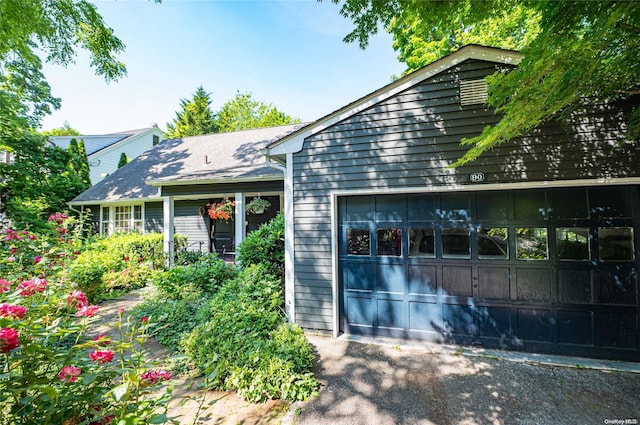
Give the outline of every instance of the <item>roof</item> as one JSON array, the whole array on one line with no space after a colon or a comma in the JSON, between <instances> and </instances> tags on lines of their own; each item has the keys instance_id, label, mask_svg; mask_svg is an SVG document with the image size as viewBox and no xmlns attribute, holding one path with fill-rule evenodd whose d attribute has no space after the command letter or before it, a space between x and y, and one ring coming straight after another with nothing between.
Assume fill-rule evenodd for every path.
<instances>
[{"instance_id":1,"label":"roof","mask_svg":"<svg viewBox=\"0 0 640 425\"><path fill-rule=\"evenodd\" d=\"M85 144L85 148L88 156L92 155L119 142L122 142L137 136L156 127L149 127L151 128L146 128L101 135L50 136L49 138L52 143L57 146L66 149L72 139L83 140Z\"/></svg>"},{"instance_id":2,"label":"roof","mask_svg":"<svg viewBox=\"0 0 640 425\"><path fill-rule=\"evenodd\" d=\"M290 125L182 138L163 141L105 178L71 201L72 205L148 199L160 199L157 186L184 184L211 184L244 181L276 180L284 178L282 172L268 165L260 150L269 144L304 126L305 124Z\"/></svg>"},{"instance_id":3,"label":"roof","mask_svg":"<svg viewBox=\"0 0 640 425\"><path fill-rule=\"evenodd\" d=\"M306 138L358 113L403 91L435 75L443 72L469 59L476 59L505 64L516 65L521 61L523 55L516 51L478 45L470 44L403 77L319 119L279 140L275 141L267 146L263 153L282 162L286 153L294 153L300 151Z\"/></svg>"}]
</instances>

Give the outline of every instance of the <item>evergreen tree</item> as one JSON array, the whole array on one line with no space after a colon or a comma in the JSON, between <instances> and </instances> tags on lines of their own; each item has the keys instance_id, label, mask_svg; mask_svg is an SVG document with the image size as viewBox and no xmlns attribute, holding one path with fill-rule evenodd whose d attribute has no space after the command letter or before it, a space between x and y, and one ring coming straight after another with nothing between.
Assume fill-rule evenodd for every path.
<instances>
[{"instance_id":1,"label":"evergreen tree","mask_svg":"<svg viewBox=\"0 0 640 425\"><path fill-rule=\"evenodd\" d=\"M90 174L90 169L84 140L80 140L78 143L78 158L79 168L78 173L80 180L85 188L87 189L92 186Z\"/></svg>"},{"instance_id":2,"label":"evergreen tree","mask_svg":"<svg viewBox=\"0 0 640 425\"><path fill-rule=\"evenodd\" d=\"M206 92L201 85L196 90L191 100L183 99L180 102L181 111L176 112L176 116L172 123L167 123L167 131L164 136L168 139L171 139L213 133L217 131L214 114L210 107L211 102L210 97L210 93Z\"/></svg>"},{"instance_id":3,"label":"evergreen tree","mask_svg":"<svg viewBox=\"0 0 640 425\"><path fill-rule=\"evenodd\" d=\"M129 161L127 156L125 152L122 152L117 166L118 169L127 164L128 164Z\"/></svg>"}]
</instances>

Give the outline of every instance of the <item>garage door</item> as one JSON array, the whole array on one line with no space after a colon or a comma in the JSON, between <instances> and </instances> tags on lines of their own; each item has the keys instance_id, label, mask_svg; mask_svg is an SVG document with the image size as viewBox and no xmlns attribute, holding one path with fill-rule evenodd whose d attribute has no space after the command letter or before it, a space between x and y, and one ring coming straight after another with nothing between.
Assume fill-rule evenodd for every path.
<instances>
[{"instance_id":1,"label":"garage door","mask_svg":"<svg viewBox=\"0 0 640 425\"><path fill-rule=\"evenodd\" d=\"M639 201L637 185L607 187L390 195L352 196L339 198L339 221L340 328L343 333L407 338L539 352L640 361L638 291Z\"/></svg>"}]
</instances>

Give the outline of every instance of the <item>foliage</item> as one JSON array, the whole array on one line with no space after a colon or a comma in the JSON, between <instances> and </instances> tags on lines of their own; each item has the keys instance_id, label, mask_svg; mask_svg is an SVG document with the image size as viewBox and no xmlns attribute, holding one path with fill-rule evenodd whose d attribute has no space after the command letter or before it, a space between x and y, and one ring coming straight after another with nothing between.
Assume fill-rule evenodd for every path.
<instances>
[{"instance_id":1,"label":"foliage","mask_svg":"<svg viewBox=\"0 0 640 425\"><path fill-rule=\"evenodd\" d=\"M206 92L201 85L196 90L191 100L183 99L180 102L181 111L177 112L172 124L167 122L167 131L164 137L170 139L207 134L212 133L217 131L215 116L210 107L211 102L210 93Z\"/></svg>"},{"instance_id":2,"label":"foliage","mask_svg":"<svg viewBox=\"0 0 640 425\"><path fill-rule=\"evenodd\" d=\"M52 129L53 130L48 130L42 131L42 135L47 136L77 136L82 134L79 131L71 127L70 123L68 121L64 121L63 125L61 127Z\"/></svg>"},{"instance_id":3,"label":"foliage","mask_svg":"<svg viewBox=\"0 0 640 425\"><path fill-rule=\"evenodd\" d=\"M82 184L83 188L83 191L91 187L90 171L87 154L84 141L82 140L78 141L72 138L67 149L70 156L69 164L70 172L78 178Z\"/></svg>"},{"instance_id":4,"label":"foliage","mask_svg":"<svg viewBox=\"0 0 640 425\"><path fill-rule=\"evenodd\" d=\"M260 226L260 228L248 234L244 241L237 247L236 260L243 267L247 267L253 264L263 264L271 274L284 278L284 261L285 257L284 248L284 216L280 214L269 222Z\"/></svg>"},{"instance_id":5,"label":"foliage","mask_svg":"<svg viewBox=\"0 0 640 425\"><path fill-rule=\"evenodd\" d=\"M313 354L300 329L285 323L281 307L282 301L281 283L279 279L267 273L266 266L255 265L244 269L237 278L229 281L215 294L207 308L199 314L203 321L183 341L183 350L205 374L207 382L213 387L228 390L236 390L249 401L262 401L268 398L307 399L317 387L317 383L309 371L313 360Z\"/></svg>"},{"instance_id":6,"label":"foliage","mask_svg":"<svg viewBox=\"0 0 640 425\"><path fill-rule=\"evenodd\" d=\"M120 168L125 165L129 162L129 160L125 152L122 152L117 165L117 168Z\"/></svg>"},{"instance_id":7,"label":"foliage","mask_svg":"<svg viewBox=\"0 0 640 425\"><path fill-rule=\"evenodd\" d=\"M0 425L27 424L41 424L120 423L133 424L170 422L165 413L170 393L161 383L171 376L165 371L150 369L150 364L143 358L141 348L153 325L148 323L123 324L120 317L116 324L120 337L109 342L104 338L97 341L85 335L86 326L99 308L88 304L85 294L76 290L65 277L64 270L79 253L84 231L83 222L60 214L53 214L46 223L51 230L44 235L22 230L6 229L0 239L0 400Z\"/></svg>"},{"instance_id":8,"label":"foliage","mask_svg":"<svg viewBox=\"0 0 640 425\"><path fill-rule=\"evenodd\" d=\"M245 93L237 92L235 98L226 102L221 108L217 114L216 125L219 132L228 132L249 129L297 123L301 120L292 117L278 110L274 105L261 102L253 99L251 93Z\"/></svg>"},{"instance_id":9,"label":"foliage","mask_svg":"<svg viewBox=\"0 0 640 425\"><path fill-rule=\"evenodd\" d=\"M263 212L271 206L271 202L258 196L250 201L246 206L247 213L256 214Z\"/></svg>"},{"instance_id":10,"label":"foliage","mask_svg":"<svg viewBox=\"0 0 640 425\"><path fill-rule=\"evenodd\" d=\"M60 100L51 94L51 90L42 72L42 63L38 54L46 55L45 61L65 66L73 62L77 49L82 49L89 53L92 67L108 81L115 80L125 75L126 71L124 64L117 60L116 55L124 50L124 44L113 34L113 30L105 25L95 6L84 0L26 0L22 1L0 1L0 14L2 21L0 29L0 128L6 134L12 130L28 127L37 127L41 117L60 106ZM4 149L0 139L0 150Z\"/></svg>"},{"instance_id":11,"label":"foliage","mask_svg":"<svg viewBox=\"0 0 640 425\"><path fill-rule=\"evenodd\" d=\"M42 224L51 213L65 210L68 202L90 186L85 179L87 175L82 172L84 166L88 174L87 157L79 150L66 150L49 144L44 137L32 131L22 131L16 139L7 140L6 144L13 152L13 163L0 163L0 171L4 178L0 180L0 191L3 197L7 215L19 227L29 227L35 230L42 230ZM4 132L0 130L0 140Z\"/></svg>"},{"instance_id":12,"label":"foliage","mask_svg":"<svg viewBox=\"0 0 640 425\"><path fill-rule=\"evenodd\" d=\"M481 135L462 141L471 149L453 165L460 165L473 160L487 150L506 141L523 135L543 122L552 119L565 119L582 106L585 99L591 102L611 102L640 93L640 83L637 77L640 71L640 2L612 1L572 1L532 0L524 2L509 0L442 2L438 1L400 0L381 2L370 0L346 0L341 6L341 14L354 21L356 28L344 40L349 42L358 41L362 47L366 47L370 35L376 32L380 23L387 27L394 34L395 46L411 69L420 65L419 57L424 53L429 57L425 49L436 49L438 56L452 50L462 41L493 42L492 30L501 28L497 35L512 37L517 47L521 47L523 58L516 69L508 73L495 74L489 80L489 103L502 117L499 123L485 128ZM640 109L636 105L629 118L627 136L636 139L640 133ZM424 41L415 39L425 37Z\"/></svg>"},{"instance_id":13,"label":"foliage","mask_svg":"<svg viewBox=\"0 0 640 425\"><path fill-rule=\"evenodd\" d=\"M214 254L210 254L205 256L201 256L196 263L181 266L177 266L164 272L156 280L156 285L166 298L170 298L179 299L183 297L183 293L191 294L194 290L208 295L215 293L220 286L225 282L235 277L237 273L232 265L226 263Z\"/></svg>"},{"instance_id":14,"label":"foliage","mask_svg":"<svg viewBox=\"0 0 640 425\"><path fill-rule=\"evenodd\" d=\"M149 266L155 269L164 267L163 234L132 234L121 234L99 239L87 246L85 251L70 265L68 278L78 285L79 289L85 292L90 301L95 302L117 295L124 291L145 286L153 277L153 273L149 270ZM176 246L184 245L186 237L176 234Z\"/></svg>"}]
</instances>

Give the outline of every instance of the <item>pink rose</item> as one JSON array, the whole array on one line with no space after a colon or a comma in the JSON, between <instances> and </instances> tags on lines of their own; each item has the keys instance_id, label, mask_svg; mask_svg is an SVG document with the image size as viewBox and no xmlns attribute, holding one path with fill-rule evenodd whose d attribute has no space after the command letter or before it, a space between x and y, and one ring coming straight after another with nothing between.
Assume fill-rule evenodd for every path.
<instances>
[{"instance_id":1,"label":"pink rose","mask_svg":"<svg viewBox=\"0 0 640 425\"><path fill-rule=\"evenodd\" d=\"M40 255L36 255L38 256L35 256L34 261L35 264L39 264L37 263L41 262L42 257Z\"/></svg>"},{"instance_id":2,"label":"pink rose","mask_svg":"<svg viewBox=\"0 0 640 425\"><path fill-rule=\"evenodd\" d=\"M67 302L73 307L77 309L88 306L88 301L85 294L81 291L77 290L69 294L67 298Z\"/></svg>"},{"instance_id":3,"label":"pink rose","mask_svg":"<svg viewBox=\"0 0 640 425\"><path fill-rule=\"evenodd\" d=\"M7 317L17 319L22 319L28 310L24 307L19 305L15 305L1 304L0 307L0 317Z\"/></svg>"},{"instance_id":4,"label":"pink rose","mask_svg":"<svg viewBox=\"0 0 640 425\"><path fill-rule=\"evenodd\" d=\"M0 279L0 293L9 291L11 286L12 286L12 282L4 279Z\"/></svg>"},{"instance_id":5,"label":"pink rose","mask_svg":"<svg viewBox=\"0 0 640 425\"><path fill-rule=\"evenodd\" d=\"M147 316L142 316L141 318L141 322L144 323L148 323L149 319L149 317Z\"/></svg>"},{"instance_id":6,"label":"pink rose","mask_svg":"<svg viewBox=\"0 0 640 425\"><path fill-rule=\"evenodd\" d=\"M77 367L67 365L62 368L58 375L59 379L63 382L76 382L78 377L81 373L81 369Z\"/></svg>"},{"instance_id":7,"label":"pink rose","mask_svg":"<svg viewBox=\"0 0 640 425\"><path fill-rule=\"evenodd\" d=\"M95 305L91 305L91 306L87 305L80 308L76 311L75 316L78 317L93 317L98 310L99 310L99 306Z\"/></svg>"},{"instance_id":8,"label":"pink rose","mask_svg":"<svg viewBox=\"0 0 640 425\"><path fill-rule=\"evenodd\" d=\"M2 328L0 331L0 350L2 353L6 353L18 347L20 342L18 333L15 329L9 328Z\"/></svg>"},{"instance_id":9,"label":"pink rose","mask_svg":"<svg viewBox=\"0 0 640 425\"><path fill-rule=\"evenodd\" d=\"M18 285L18 290L21 290L20 295L27 297L35 294L36 293L42 292L47 288L47 283L44 279L40 278L36 278L32 280L28 280L23 282Z\"/></svg>"},{"instance_id":10,"label":"pink rose","mask_svg":"<svg viewBox=\"0 0 640 425\"><path fill-rule=\"evenodd\" d=\"M109 350L99 351L101 350L97 350L93 352L88 356L96 363L103 364L108 363L112 361L114 356L113 352Z\"/></svg>"},{"instance_id":11,"label":"pink rose","mask_svg":"<svg viewBox=\"0 0 640 425\"><path fill-rule=\"evenodd\" d=\"M160 381L165 381L171 379L171 372L163 370L151 370L144 372L141 376L142 386L148 386L153 385Z\"/></svg>"},{"instance_id":12,"label":"pink rose","mask_svg":"<svg viewBox=\"0 0 640 425\"><path fill-rule=\"evenodd\" d=\"M13 256L11 256L7 258L7 261L10 262L15 262L16 260L17 259Z\"/></svg>"}]
</instances>

